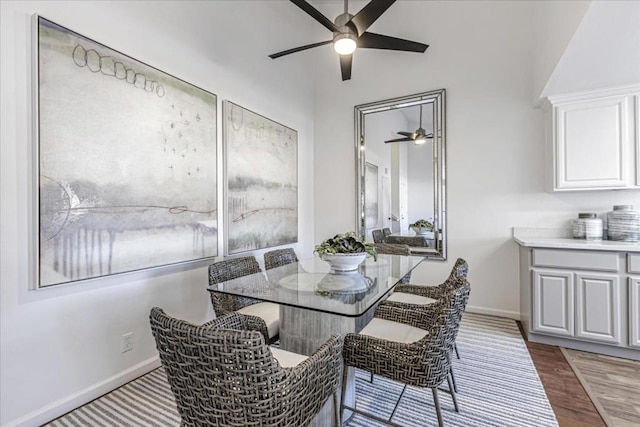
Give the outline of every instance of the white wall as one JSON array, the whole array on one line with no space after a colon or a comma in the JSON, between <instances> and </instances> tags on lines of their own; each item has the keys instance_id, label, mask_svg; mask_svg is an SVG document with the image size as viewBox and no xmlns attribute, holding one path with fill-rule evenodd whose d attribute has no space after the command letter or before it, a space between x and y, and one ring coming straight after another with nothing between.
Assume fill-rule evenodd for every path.
<instances>
[{"instance_id":1,"label":"white wall","mask_svg":"<svg viewBox=\"0 0 640 427\"><path fill-rule=\"evenodd\" d=\"M283 16L287 18L296 14L287 2L178 2L174 3L126 2L11 2L1 1L1 146L0 327L2 342L0 351L0 425L38 425L118 385L157 364L155 345L149 329L148 314L152 306L162 306L169 314L196 322L212 317L207 287L206 262L196 267L134 273L38 291L29 291L28 274L29 217L28 202L30 192L29 148L31 144L28 119L30 16L34 12L218 95L219 100L228 99L298 130L299 144L299 245L294 246L301 256L311 255L313 240L312 182L313 94L304 57L298 62L274 63L265 55L284 46L267 45L261 36L265 30L283 34L293 30L277 23ZM120 335L130 331L135 334L133 351L120 354ZM260 21L239 31L230 32L247 13L262 17ZM245 51L224 44L232 37L248 47ZM218 125L218 141L220 145L222 126ZM221 151L220 147L218 167L221 171Z\"/></svg>"},{"instance_id":2,"label":"white wall","mask_svg":"<svg viewBox=\"0 0 640 427\"><path fill-rule=\"evenodd\" d=\"M317 65L316 109L314 155L315 167L315 240L319 241L331 235L354 227L355 211L353 128L353 105L443 88L447 90L447 155L448 261L443 263L432 261L423 263L412 277L412 281L436 283L445 278L457 256L469 260L472 288L470 308L476 311L519 317L519 285L517 246L511 238L512 226L564 226L581 211L607 212L613 204L630 203L640 207L640 197L638 191L589 192L566 194L552 194L544 192L544 125L540 111L532 108L534 73L531 63L535 28L532 17L533 4L529 2L460 2L397 2L370 31L427 42L431 46L425 54L417 54L363 50L355 53L352 81L342 82L337 68L329 58Z\"/></svg>"},{"instance_id":3,"label":"white wall","mask_svg":"<svg viewBox=\"0 0 640 427\"><path fill-rule=\"evenodd\" d=\"M548 96L592 89L597 89L640 82L640 1L615 1L596 1L591 4L570 43L558 63L541 96Z\"/></svg>"},{"instance_id":4,"label":"white wall","mask_svg":"<svg viewBox=\"0 0 640 427\"><path fill-rule=\"evenodd\" d=\"M539 1L535 3L532 15L533 19L534 41L532 54L533 84L533 99L537 100L541 96L544 88L582 20L592 1L588 0L555 0L553 1Z\"/></svg>"}]
</instances>

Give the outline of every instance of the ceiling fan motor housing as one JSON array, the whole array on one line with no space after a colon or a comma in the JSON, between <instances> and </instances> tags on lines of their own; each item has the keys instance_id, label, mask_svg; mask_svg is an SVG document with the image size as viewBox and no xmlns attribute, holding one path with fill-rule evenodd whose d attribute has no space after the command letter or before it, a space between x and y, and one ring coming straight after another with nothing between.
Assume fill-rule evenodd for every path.
<instances>
[{"instance_id":1,"label":"ceiling fan motor housing","mask_svg":"<svg viewBox=\"0 0 640 427\"><path fill-rule=\"evenodd\" d=\"M340 32L333 32L334 37L333 41L335 44L338 40L345 39L349 39L354 41L357 47L357 41L358 37L357 34L350 26L346 25L351 19L353 15L348 13L344 13L337 16L334 22L337 27L339 28Z\"/></svg>"}]
</instances>

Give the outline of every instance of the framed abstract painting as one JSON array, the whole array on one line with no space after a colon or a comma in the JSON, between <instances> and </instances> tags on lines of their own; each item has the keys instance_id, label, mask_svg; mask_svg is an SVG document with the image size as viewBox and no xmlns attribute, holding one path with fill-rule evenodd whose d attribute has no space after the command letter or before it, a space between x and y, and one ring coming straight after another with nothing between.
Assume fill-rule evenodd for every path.
<instances>
[{"instance_id":1,"label":"framed abstract painting","mask_svg":"<svg viewBox=\"0 0 640 427\"><path fill-rule=\"evenodd\" d=\"M41 17L35 16L34 23L35 66L35 109L36 141L34 153L37 187L35 225L38 230L36 287L44 287L144 269L194 261L217 255L218 239L216 179L217 96Z\"/></svg>"},{"instance_id":2,"label":"framed abstract painting","mask_svg":"<svg viewBox=\"0 0 640 427\"><path fill-rule=\"evenodd\" d=\"M295 243L298 239L297 152L297 132L294 130L228 101L223 101L223 133L225 160L226 221L226 253L230 255L254 250Z\"/></svg>"}]
</instances>

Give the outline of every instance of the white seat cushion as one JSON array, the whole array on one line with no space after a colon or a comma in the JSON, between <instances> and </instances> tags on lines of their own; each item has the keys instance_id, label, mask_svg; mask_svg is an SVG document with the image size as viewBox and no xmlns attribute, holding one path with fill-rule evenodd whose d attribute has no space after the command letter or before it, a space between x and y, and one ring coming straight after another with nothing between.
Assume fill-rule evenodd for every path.
<instances>
[{"instance_id":1,"label":"white seat cushion","mask_svg":"<svg viewBox=\"0 0 640 427\"><path fill-rule=\"evenodd\" d=\"M308 358L307 356L302 355L277 348L273 347L269 347L274 357L280 364L282 368L294 367Z\"/></svg>"},{"instance_id":2,"label":"white seat cushion","mask_svg":"<svg viewBox=\"0 0 640 427\"><path fill-rule=\"evenodd\" d=\"M262 302L247 306L238 310L239 313L249 315L260 317L265 321L268 331L269 337L272 338L279 334L279 326L280 320L279 316L280 310L278 304L267 302Z\"/></svg>"},{"instance_id":3,"label":"white seat cushion","mask_svg":"<svg viewBox=\"0 0 640 427\"><path fill-rule=\"evenodd\" d=\"M401 303L421 305L428 305L433 303L437 301L437 300L430 298L408 293L397 292L393 292L387 300Z\"/></svg>"},{"instance_id":4,"label":"white seat cushion","mask_svg":"<svg viewBox=\"0 0 640 427\"><path fill-rule=\"evenodd\" d=\"M419 340L426 336L428 332L422 329L401 323L377 318L373 318L360 333L360 334L395 342L407 343L411 343Z\"/></svg>"}]
</instances>

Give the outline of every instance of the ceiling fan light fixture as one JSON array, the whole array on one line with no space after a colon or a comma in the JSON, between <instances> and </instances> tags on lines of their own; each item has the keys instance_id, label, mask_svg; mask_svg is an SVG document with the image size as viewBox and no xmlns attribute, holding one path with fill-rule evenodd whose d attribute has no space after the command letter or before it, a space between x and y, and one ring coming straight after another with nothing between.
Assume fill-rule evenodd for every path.
<instances>
[{"instance_id":1,"label":"ceiling fan light fixture","mask_svg":"<svg viewBox=\"0 0 640 427\"><path fill-rule=\"evenodd\" d=\"M424 136L418 136L414 141L415 145L421 145L426 143L427 142L427 138Z\"/></svg>"},{"instance_id":2,"label":"ceiling fan light fixture","mask_svg":"<svg viewBox=\"0 0 640 427\"><path fill-rule=\"evenodd\" d=\"M334 50L340 55L350 55L356 50L357 46L357 38L354 34L346 33L342 33L335 36L333 41L334 45Z\"/></svg>"}]
</instances>

